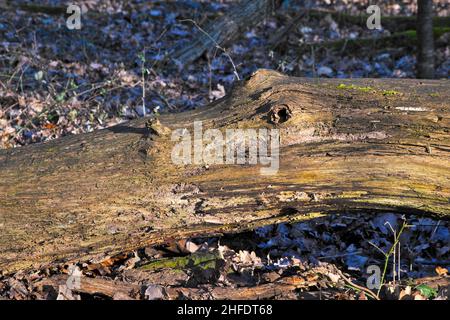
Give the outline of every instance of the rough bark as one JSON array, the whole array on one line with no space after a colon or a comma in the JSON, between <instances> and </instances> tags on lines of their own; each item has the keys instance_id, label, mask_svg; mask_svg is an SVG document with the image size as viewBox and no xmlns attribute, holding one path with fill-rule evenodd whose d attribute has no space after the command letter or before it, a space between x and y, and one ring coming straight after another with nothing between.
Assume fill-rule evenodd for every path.
<instances>
[{"instance_id":1,"label":"rough bark","mask_svg":"<svg viewBox=\"0 0 450 320\"><path fill-rule=\"evenodd\" d=\"M433 0L418 0L417 26L418 46L417 76L419 78L431 79L434 78L435 73L434 60L434 50L433 27Z\"/></svg>"},{"instance_id":2,"label":"rough bark","mask_svg":"<svg viewBox=\"0 0 450 320\"><path fill-rule=\"evenodd\" d=\"M262 21L270 13L282 3L278 0L245 0L240 3L238 3L231 8L229 12L215 20L210 22L200 30L197 31L192 42L187 45L183 43L181 46L175 48L173 52L168 56L175 61L181 66L185 66L197 60L205 51L213 49L227 41L233 40L241 31L247 27L255 25Z\"/></svg>"},{"instance_id":3,"label":"rough bark","mask_svg":"<svg viewBox=\"0 0 450 320\"><path fill-rule=\"evenodd\" d=\"M333 299L333 293L325 290L317 291L307 291L317 286L317 281L307 281L301 276L295 275L282 277L275 281L254 286L248 287L216 287L207 285L200 288L185 287L179 286L171 286L161 287L165 299L182 299L200 300L204 299L237 300L284 299ZM133 299L141 293L145 291L145 286L99 278L80 277L80 286L73 291L93 295L101 295L120 300ZM33 286L41 290L52 287L54 292L57 292L59 287L66 285L68 279L68 275L57 275L43 280ZM450 286L450 278L447 276L437 276L435 277L421 278L414 281L415 285L424 284L436 290ZM306 292L299 292L299 289L306 290Z\"/></svg>"},{"instance_id":4,"label":"rough bark","mask_svg":"<svg viewBox=\"0 0 450 320\"><path fill-rule=\"evenodd\" d=\"M221 287L203 286L203 288L194 288L177 286L169 287L161 287L164 295L164 299L173 300L183 298L193 300L209 299L230 300L248 300L271 299L275 298L282 299L296 299L294 291L298 289L305 289L316 286L318 282L308 282L299 276L286 276L273 283L268 283L250 287ZM127 299L132 299L141 292L145 291L145 287L134 284L99 278L80 277L80 286L72 290L77 293L84 293L92 295L101 295L122 300ZM34 286L39 288L52 286L56 292L59 287L66 284L68 276L64 275L57 275L41 281Z\"/></svg>"},{"instance_id":5,"label":"rough bark","mask_svg":"<svg viewBox=\"0 0 450 320\"><path fill-rule=\"evenodd\" d=\"M313 218L327 213L361 211L373 212L386 211L427 214L439 218L448 218L450 211L450 161L449 116L450 86L448 81L391 80L317 80L287 77L273 71L260 70L248 80L238 85L230 95L208 106L183 113L161 115L158 126L145 127L145 118L90 133L66 137L45 143L0 151L0 269L5 273L58 261L82 260L125 251L178 238L244 230L267 224ZM276 175L260 175L260 165L175 165L171 160L171 152L176 142L171 141L170 129L185 128L192 131L193 120L202 120L204 129L215 128L223 131L230 128L278 128L281 136L280 167Z\"/></svg>"}]
</instances>

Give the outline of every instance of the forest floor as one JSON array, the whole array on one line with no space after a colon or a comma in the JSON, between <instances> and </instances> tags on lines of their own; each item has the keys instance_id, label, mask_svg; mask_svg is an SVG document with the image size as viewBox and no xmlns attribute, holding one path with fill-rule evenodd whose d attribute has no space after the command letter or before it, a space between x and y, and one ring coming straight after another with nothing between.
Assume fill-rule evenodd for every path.
<instances>
[{"instance_id":1,"label":"forest floor","mask_svg":"<svg viewBox=\"0 0 450 320\"><path fill-rule=\"evenodd\" d=\"M395 30L372 30L346 22L336 21L330 14L319 17L306 15L296 22L295 17L302 8L290 1L253 28L243 30L238 38L225 45L229 57L214 47L194 63L183 69L169 58L172 48L190 42L198 31L194 24L181 20L192 19L199 23L221 16L234 1L129 1L93 0L85 2L81 30L67 30L65 16L24 11L4 11L0 13L0 149L11 148L104 128L155 112L176 112L201 107L224 96L238 81L260 68L274 69L294 76L352 78L414 78L416 58L414 43L387 43L381 47L374 41L395 34ZM0 299L66 299L143 298L152 299L181 297L194 298L227 298L228 288L240 288L245 298L336 299L373 299L367 287L374 266L386 271L381 298L396 299L448 299L448 269L450 265L450 225L448 221L440 221L409 215L405 217L390 213L376 215L362 214L358 215L336 215L296 224L279 224L240 234L177 241L164 246L145 248L101 261L81 261L75 265L44 266L41 270L22 272L0 278ZM75 273L88 278L119 282L124 289L118 297L108 291L98 292L86 289L80 293L69 289L60 276ZM450 79L450 29L443 28L436 39L436 70L439 78ZM326 1L309 1L312 7L352 14L365 13L365 1L336 1L331 5ZM402 1L402 5L393 5L391 1L379 1L384 15L414 15L416 1ZM438 16L450 15L450 4L439 0L436 5ZM274 46L273 35L287 25L292 30ZM39 1L57 6L65 6L67 1ZM372 42L363 41L358 50L347 43L376 39ZM246 290L257 286L271 288L266 291ZM405 227L397 240L403 222Z\"/></svg>"}]
</instances>

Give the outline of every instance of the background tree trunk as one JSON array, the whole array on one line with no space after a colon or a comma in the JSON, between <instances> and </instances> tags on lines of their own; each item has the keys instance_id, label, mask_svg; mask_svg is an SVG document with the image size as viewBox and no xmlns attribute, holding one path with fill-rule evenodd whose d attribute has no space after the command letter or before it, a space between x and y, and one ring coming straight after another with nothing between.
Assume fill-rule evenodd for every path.
<instances>
[{"instance_id":1,"label":"background tree trunk","mask_svg":"<svg viewBox=\"0 0 450 320\"><path fill-rule=\"evenodd\" d=\"M14 149L0 150L0 269L5 273L59 261L80 260L113 254L177 238L244 230L268 224L314 218L330 212L384 211L427 214L439 218L448 218L450 211L450 161L449 118L450 85L448 81L388 80L318 80L286 77L274 71L260 70L224 98L205 107L183 113L161 115L160 124L147 129L141 119L90 133L64 137L56 140ZM193 120L202 121L204 129L215 128L224 131L231 128L275 128L280 130L281 140L280 167L276 175L260 175L260 165L177 165L170 160L173 146L169 129L184 128L192 131Z\"/></svg>"},{"instance_id":2,"label":"background tree trunk","mask_svg":"<svg viewBox=\"0 0 450 320\"><path fill-rule=\"evenodd\" d=\"M418 78L423 78L430 79L434 78L435 73L434 60L434 50L433 27L433 0L418 0L417 26L418 44L418 52L417 75Z\"/></svg>"}]
</instances>

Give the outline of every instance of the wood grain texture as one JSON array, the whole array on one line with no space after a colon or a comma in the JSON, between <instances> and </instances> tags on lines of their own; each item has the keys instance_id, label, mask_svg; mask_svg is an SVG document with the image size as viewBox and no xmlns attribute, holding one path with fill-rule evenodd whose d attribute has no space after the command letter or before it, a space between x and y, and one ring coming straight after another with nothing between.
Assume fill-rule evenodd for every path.
<instances>
[{"instance_id":1,"label":"wood grain texture","mask_svg":"<svg viewBox=\"0 0 450 320\"><path fill-rule=\"evenodd\" d=\"M448 218L450 211L450 161L449 117L450 85L448 81L390 80L318 80L287 77L273 71L260 70L245 82L239 83L228 96L205 107L182 113L161 115L160 121L163 131L151 133L145 126L145 118L105 129L14 149L0 150L0 270L5 273L55 262L96 258L166 241L170 239L199 235L208 235L244 230L271 223L309 219L333 212L365 211L369 213L384 211L425 214L438 218ZM204 129L255 128L278 128L281 136L280 167L276 175L260 175L260 165L173 165L170 154L174 145L168 129L185 128L192 130L193 120L202 120ZM278 112L283 121L276 120Z\"/></svg>"}]
</instances>

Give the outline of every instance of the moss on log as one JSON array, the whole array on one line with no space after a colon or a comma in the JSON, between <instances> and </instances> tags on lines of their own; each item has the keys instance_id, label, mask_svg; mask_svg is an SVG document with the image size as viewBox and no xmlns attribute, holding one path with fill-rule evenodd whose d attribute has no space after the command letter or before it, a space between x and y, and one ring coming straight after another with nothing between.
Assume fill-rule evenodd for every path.
<instances>
[{"instance_id":1,"label":"moss on log","mask_svg":"<svg viewBox=\"0 0 450 320\"><path fill-rule=\"evenodd\" d=\"M195 267L203 269L216 269L218 261L223 260L218 251L210 253L211 252L203 252L195 253L185 256L178 257L164 258L144 263L137 268L141 270L152 271L162 269L183 269L188 268Z\"/></svg>"}]
</instances>

